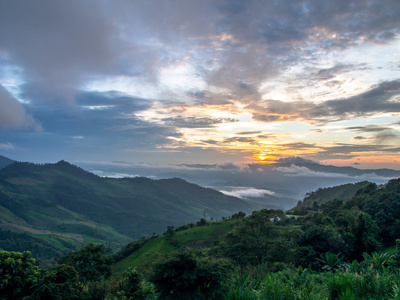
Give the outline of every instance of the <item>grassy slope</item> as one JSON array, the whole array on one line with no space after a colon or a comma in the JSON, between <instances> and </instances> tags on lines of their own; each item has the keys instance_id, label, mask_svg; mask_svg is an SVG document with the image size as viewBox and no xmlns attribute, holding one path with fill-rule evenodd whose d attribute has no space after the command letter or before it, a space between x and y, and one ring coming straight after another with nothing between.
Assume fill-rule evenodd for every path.
<instances>
[{"instance_id":1,"label":"grassy slope","mask_svg":"<svg viewBox=\"0 0 400 300\"><path fill-rule=\"evenodd\" d=\"M131 255L114 264L113 269L117 272L122 272L131 267L138 268L144 267L150 263L158 260L164 255L171 253L174 251L178 250L178 247L173 245L172 244L166 235L163 235L151 240ZM196 227L176 232L172 238L177 241L180 247L200 248L200 247L212 245L212 243L230 230L236 224L237 220L229 220L231 221L219 222L213 222L206 226Z\"/></svg>"}]
</instances>

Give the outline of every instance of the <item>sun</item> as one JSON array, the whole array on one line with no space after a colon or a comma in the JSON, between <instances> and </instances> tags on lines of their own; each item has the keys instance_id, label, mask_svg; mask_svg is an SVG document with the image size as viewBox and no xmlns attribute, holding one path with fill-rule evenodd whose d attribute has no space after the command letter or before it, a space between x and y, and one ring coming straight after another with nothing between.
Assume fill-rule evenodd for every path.
<instances>
[{"instance_id":1,"label":"sun","mask_svg":"<svg viewBox=\"0 0 400 300\"><path fill-rule=\"evenodd\" d=\"M265 153L259 153L255 155L255 157L258 163L266 163L264 164L274 163L274 162L276 158L275 156Z\"/></svg>"}]
</instances>

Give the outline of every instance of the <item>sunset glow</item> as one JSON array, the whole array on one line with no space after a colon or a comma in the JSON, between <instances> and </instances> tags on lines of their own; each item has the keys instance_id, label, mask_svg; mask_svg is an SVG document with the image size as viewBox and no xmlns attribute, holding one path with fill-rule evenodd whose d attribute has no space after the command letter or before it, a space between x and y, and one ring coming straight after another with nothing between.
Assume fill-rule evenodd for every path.
<instances>
[{"instance_id":1,"label":"sunset glow","mask_svg":"<svg viewBox=\"0 0 400 300\"><path fill-rule=\"evenodd\" d=\"M386 0L355 4L350 1L333 2L303 1L299 5L285 1L186 1L180 3L167 0L148 3L136 0L111 2L87 1L83 2L67 1L49 7L47 2L17 4L9 1L0 11L0 153L13 158L40 162L64 159L75 161L115 161L167 165L202 163L215 164L270 164L284 158L297 156L325 164L346 166L400 169L400 80L400 5L395 1Z\"/></svg>"}]
</instances>

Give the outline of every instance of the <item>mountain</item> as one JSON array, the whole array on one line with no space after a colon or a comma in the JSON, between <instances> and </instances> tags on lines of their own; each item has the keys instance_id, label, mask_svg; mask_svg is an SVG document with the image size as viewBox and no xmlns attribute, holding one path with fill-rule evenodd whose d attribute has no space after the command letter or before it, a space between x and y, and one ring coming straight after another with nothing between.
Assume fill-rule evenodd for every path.
<instances>
[{"instance_id":1,"label":"mountain","mask_svg":"<svg viewBox=\"0 0 400 300\"><path fill-rule=\"evenodd\" d=\"M358 191L362 189L371 184L370 182L366 181L356 183L352 184L352 183L326 188L320 188L315 191L306 194L306 196L303 200L298 202L296 206L288 211L289 214L306 214L308 210L316 210L323 204L335 200L338 205L349 200L356 195Z\"/></svg>"},{"instance_id":2,"label":"mountain","mask_svg":"<svg viewBox=\"0 0 400 300\"><path fill-rule=\"evenodd\" d=\"M361 176L367 174L374 174L378 176L389 178L400 177L400 170L386 169L360 169L352 167L341 167L329 165L322 165L318 163L311 160L304 159L300 157L289 157L287 158L281 158L275 163L271 165L274 169L281 168L285 168L293 166L302 167L306 168L311 171L320 173L331 174L341 174L351 176ZM269 167L271 166L260 164L254 164L250 165L253 168L262 168Z\"/></svg>"},{"instance_id":3,"label":"mountain","mask_svg":"<svg viewBox=\"0 0 400 300\"><path fill-rule=\"evenodd\" d=\"M393 178L400 178L400 170L388 169L359 169L355 167L341 167L326 165L299 157L289 157L280 159L273 163L267 164L255 164L241 165L229 164L205 165L199 164L162 166L113 162L107 163L91 162L79 163L80 166L99 175L120 176L138 175L158 179L176 177L204 186L219 190L259 205L259 209L264 208L277 208L286 210L296 205L297 201L304 198L305 194L318 189L363 181L367 181L382 184ZM248 193L248 191L257 189L257 193Z\"/></svg>"},{"instance_id":4,"label":"mountain","mask_svg":"<svg viewBox=\"0 0 400 300\"><path fill-rule=\"evenodd\" d=\"M0 156L0 169L9 165L13 163L15 161L8 158L1 155Z\"/></svg>"},{"instance_id":5,"label":"mountain","mask_svg":"<svg viewBox=\"0 0 400 300\"><path fill-rule=\"evenodd\" d=\"M157 180L142 177L117 179L100 177L64 161L53 164L38 164L15 162L0 170L0 224L3 231L19 234L28 233L35 238L39 238L54 247L73 249L92 241L102 242L113 248L117 248L132 240L147 235L164 232L168 225L178 226L207 218L219 219L240 211L249 212L254 209L246 202L211 189L198 186L177 178Z\"/></svg>"}]
</instances>

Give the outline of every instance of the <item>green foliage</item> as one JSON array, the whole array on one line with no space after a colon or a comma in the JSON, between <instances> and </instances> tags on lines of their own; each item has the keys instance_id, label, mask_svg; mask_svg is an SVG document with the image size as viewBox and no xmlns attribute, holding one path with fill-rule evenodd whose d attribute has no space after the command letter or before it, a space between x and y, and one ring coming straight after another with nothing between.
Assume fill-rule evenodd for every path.
<instances>
[{"instance_id":1,"label":"green foliage","mask_svg":"<svg viewBox=\"0 0 400 300\"><path fill-rule=\"evenodd\" d=\"M290 257L291 241L289 233L282 227L275 225L273 221L275 217L283 217L283 211L269 210L264 209L258 212L254 212L251 216L243 219L231 232L227 234L220 246L225 256L230 258L242 266L249 264L255 265L268 261L285 261Z\"/></svg>"},{"instance_id":2,"label":"green foliage","mask_svg":"<svg viewBox=\"0 0 400 300\"><path fill-rule=\"evenodd\" d=\"M229 262L223 259L218 259L210 257L200 257L196 256L191 252L182 252L174 255L169 259L156 266L154 274L151 279L160 293L161 298L166 299L218 299L222 292L225 285L230 277L229 275L232 271L232 267Z\"/></svg>"},{"instance_id":3,"label":"green foliage","mask_svg":"<svg viewBox=\"0 0 400 300\"><path fill-rule=\"evenodd\" d=\"M365 252L369 253L380 249L382 245L378 242L380 229L376 223L368 213L360 212L357 217L355 227L353 231L354 237L354 247L353 247L355 254L356 258L360 258L360 255Z\"/></svg>"},{"instance_id":4,"label":"green foliage","mask_svg":"<svg viewBox=\"0 0 400 300\"><path fill-rule=\"evenodd\" d=\"M32 257L39 258L43 260L55 258L59 257L66 254L68 252L65 250L61 250L62 248L71 250L75 250L75 245L66 241L62 240L58 236L53 236L48 241L44 239L35 237L27 233L19 233L8 230L0 230L0 249L8 251L14 251L21 252L29 250L32 253ZM58 242L62 243L61 247L56 247L58 246L54 244Z\"/></svg>"},{"instance_id":5,"label":"green foliage","mask_svg":"<svg viewBox=\"0 0 400 300\"><path fill-rule=\"evenodd\" d=\"M106 249L104 245L100 244L98 245L90 244L84 248L83 248L76 252L72 252L65 256L60 258L58 261L59 264L66 264L71 266L75 268L79 275L80 279L84 281L84 282L88 281L97 280L101 278L108 278L111 274L111 265L112 261L111 257L105 254Z\"/></svg>"},{"instance_id":6,"label":"green foliage","mask_svg":"<svg viewBox=\"0 0 400 300\"><path fill-rule=\"evenodd\" d=\"M396 250L395 254L391 257L389 262L392 267L395 268L400 268L400 239L396 239Z\"/></svg>"},{"instance_id":7,"label":"green foliage","mask_svg":"<svg viewBox=\"0 0 400 300\"><path fill-rule=\"evenodd\" d=\"M321 254L320 256L321 257L316 259L323 264L322 265L321 269L323 270L330 271L338 270L337 269L343 266L342 258L341 256L330 252L326 252L325 254Z\"/></svg>"},{"instance_id":8,"label":"green foliage","mask_svg":"<svg viewBox=\"0 0 400 300\"><path fill-rule=\"evenodd\" d=\"M194 249L208 247L212 246L220 241L222 237L234 227L238 220L230 220L222 222L210 222L208 226L192 227L185 230L179 230L174 233L174 245L169 241L165 235L161 236L154 236L149 239L142 239L137 242L140 246L135 243L131 243L127 248L136 248L131 254L123 258L124 249L121 250L122 253L116 253L113 257L120 257L119 261L114 264L113 269L118 272L123 272L132 267L140 271L151 272L154 263L162 259L162 257L178 250L186 247Z\"/></svg>"},{"instance_id":9,"label":"green foliage","mask_svg":"<svg viewBox=\"0 0 400 300\"><path fill-rule=\"evenodd\" d=\"M124 274L122 281L120 290L118 294L120 296L124 296L129 299L146 300L150 300L157 299L157 294L156 296L155 288L153 284L144 280L140 274L133 269L128 269Z\"/></svg>"},{"instance_id":10,"label":"green foliage","mask_svg":"<svg viewBox=\"0 0 400 300\"><path fill-rule=\"evenodd\" d=\"M70 266L66 265L59 265L54 267L50 267L43 271L43 274L38 283L32 286L33 292L30 298L33 299L81 299L83 290L83 285L79 281L78 274L74 268Z\"/></svg>"},{"instance_id":11,"label":"green foliage","mask_svg":"<svg viewBox=\"0 0 400 300\"><path fill-rule=\"evenodd\" d=\"M0 299L15 299L22 298L31 294L32 292L32 287L38 283L41 275L38 267L34 265L35 261L31 256L31 252L27 251L22 253L18 252L14 252L0 251Z\"/></svg>"},{"instance_id":12,"label":"green foliage","mask_svg":"<svg viewBox=\"0 0 400 300\"><path fill-rule=\"evenodd\" d=\"M149 238L144 237L137 241L134 241L130 243L122 248L116 253L113 256L113 260L114 262L118 262L125 258L129 256L142 247L151 240L157 237L158 236L151 236L153 237Z\"/></svg>"},{"instance_id":13,"label":"green foliage","mask_svg":"<svg viewBox=\"0 0 400 300\"><path fill-rule=\"evenodd\" d=\"M397 273L385 273L381 274L366 270L362 273L352 273L340 271L333 273L313 273L306 270L299 272L286 270L276 273L270 273L264 277L252 278L247 274L242 277L237 275L234 282L226 293L224 299L296 299L300 300L305 299L341 299L345 300L352 299L395 299L399 296L399 291L398 287L400 280Z\"/></svg>"},{"instance_id":14,"label":"green foliage","mask_svg":"<svg viewBox=\"0 0 400 300\"><path fill-rule=\"evenodd\" d=\"M209 222L205 218L197 223L205 226L185 225L175 229L174 225L168 226L165 235L145 238L129 244L113 257L116 262L113 269L121 273L111 274L111 256L107 255L105 246L92 244L59 259L59 265L41 269L36 266L29 253L0 252L0 298L11 299L104 299L309 299L399 299L400 273L400 240L396 240L397 247L394 251L395 238L399 236L400 180L392 180L386 186L367 185L347 201L335 200L321 204L315 200L310 206L315 209L323 208L323 212L288 219L284 212L275 210L261 210L246 217L243 212L233 216L227 222ZM60 166L63 172L80 172L64 162ZM143 189L151 189L155 186L142 177ZM9 195L0 191L0 202L10 199ZM389 246L394 250L390 252L379 252L382 246ZM177 185L185 189L185 183L178 180L172 180ZM22 166L31 171L37 171L36 166ZM205 216L210 213L202 208L201 213ZM159 187L169 184L164 180ZM6 240L13 241L11 233ZM41 213L34 216L40 220ZM24 210L24 205L19 205L20 210ZM113 181L119 187L120 181ZM35 201L45 201L39 197ZM11 204L18 206L18 201Z\"/></svg>"},{"instance_id":15,"label":"green foliage","mask_svg":"<svg viewBox=\"0 0 400 300\"><path fill-rule=\"evenodd\" d=\"M30 249L34 257L43 259L56 258L91 242L105 244L115 250L135 239L161 233L169 225L176 227L204 218L218 219L240 211L251 211L252 207L243 200L225 195L217 191L192 184L180 179L154 180L147 178L125 178L121 179L105 178L94 175L64 161L53 164L14 163L0 170L0 221L2 228L13 230L16 225L27 232L35 232L36 236L15 234L3 242L0 237L0 249L10 245L16 246L10 249L21 251ZM40 241L39 235L47 236ZM29 248L22 249L25 242ZM208 223L205 219L200 224ZM53 242L50 237L58 242Z\"/></svg>"},{"instance_id":16,"label":"green foliage","mask_svg":"<svg viewBox=\"0 0 400 300\"><path fill-rule=\"evenodd\" d=\"M316 210L320 209L327 214L335 208L340 207L342 203L352 198L356 194L358 190L368 185L370 183L366 181L353 184L351 183L333 187L325 188L320 188L317 190L306 194L303 201L299 201L297 205L289 211L289 213L299 215L303 215L307 214L307 210ZM332 205L328 204L330 201Z\"/></svg>"}]
</instances>

